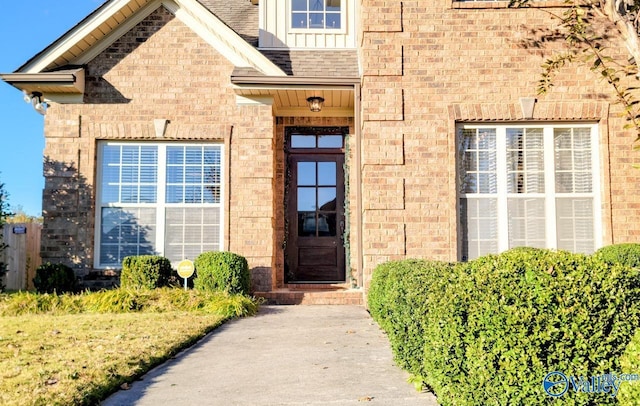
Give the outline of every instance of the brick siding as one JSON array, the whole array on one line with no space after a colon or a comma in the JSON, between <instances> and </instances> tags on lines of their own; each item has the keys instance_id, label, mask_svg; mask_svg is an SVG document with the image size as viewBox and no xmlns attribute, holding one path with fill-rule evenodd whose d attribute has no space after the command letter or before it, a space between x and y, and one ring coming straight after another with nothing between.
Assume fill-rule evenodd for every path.
<instances>
[{"instance_id":1,"label":"brick siding","mask_svg":"<svg viewBox=\"0 0 640 406\"><path fill-rule=\"evenodd\" d=\"M630 165L639 161L637 153L632 151L633 132L623 129L624 120L620 118L620 106L612 103L611 89L586 68L574 65L563 68L554 81L555 85L547 95L535 95L542 65L550 50L522 46L534 31L554 27L545 11L506 9L504 4L489 8L478 7L457 10L451 0L425 1L391 1L361 0L362 29L360 54L363 71L362 89L363 121L362 127L364 211L364 246L365 286L373 268L385 260L408 257L419 257L446 260L458 260L455 123L467 121L523 121L518 98L536 97L534 120L583 121L600 122L600 156L603 188L602 197L604 243L636 241L640 232L640 205L633 201L640 191L640 173Z\"/></svg>"},{"instance_id":2,"label":"brick siding","mask_svg":"<svg viewBox=\"0 0 640 406\"><path fill-rule=\"evenodd\" d=\"M88 64L85 103L70 105L53 104L48 110L45 126L46 145L45 156L44 226L42 244L42 260L69 264L89 285L112 284L117 272L93 270L95 209L96 149L98 140L157 140L153 119L169 120L163 140L202 140L220 142L231 141L230 164L229 204L225 202L230 233L227 237L227 249L247 257L258 288L271 287L275 245L274 216L276 212L274 201L274 123L270 106L239 106L228 81L234 66L165 9L159 9L118 40Z\"/></svg>"}]
</instances>

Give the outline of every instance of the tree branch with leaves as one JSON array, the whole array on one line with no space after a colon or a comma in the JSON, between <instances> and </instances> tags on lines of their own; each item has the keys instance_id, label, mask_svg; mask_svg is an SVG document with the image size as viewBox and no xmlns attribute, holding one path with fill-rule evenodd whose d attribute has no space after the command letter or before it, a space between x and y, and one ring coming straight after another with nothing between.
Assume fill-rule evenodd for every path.
<instances>
[{"instance_id":1,"label":"tree branch with leaves","mask_svg":"<svg viewBox=\"0 0 640 406\"><path fill-rule=\"evenodd\" d=\"M640 21L639 16L640 0L564 0L564 7L556 9L538 8L551 15L559 24L558 29L550 37L564 40L567 45L566 51L556 53L546 59L542 66L543 69L537 92L544 94L552 87L555 75L565 64L580 63L585 65L612 86L616 99L623 107L627 124L626 128L634 129L636 133L635 141L640 141L640 93L638 63L640 59ZM510 0L510 7L520 8L536 6L537 0ZM608 48L613 44L624 43L626 51L618 47ZM626 53L626 58L620 56Z\"/></svg>"},{"instance_id":2,"label":"tree branch with leaves","mask_svg":"<svg viewBox=\"0 0 640 406\"><path fill-rule=\"evenodd\" d=\"M4 242L3 227L6 222L7 217L11 215L9 208L8 199L8 195L5 190L5 184L0 182L0 292L4 291L5 287L4 282L4 277L7 272L7 264L3 260L4 256L4 252L8 246Z\"/></svg>"}]
</instances>

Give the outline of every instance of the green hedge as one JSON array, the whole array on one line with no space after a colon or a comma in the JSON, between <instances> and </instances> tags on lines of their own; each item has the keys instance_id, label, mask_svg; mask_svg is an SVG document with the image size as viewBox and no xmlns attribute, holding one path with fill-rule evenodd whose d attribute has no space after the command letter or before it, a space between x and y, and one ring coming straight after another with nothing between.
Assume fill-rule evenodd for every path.
<instances>
[{"instance_id":1,"label":"green hedge","mask_svg":"<svg viewBox=\"0 0 640 406\"><path fill-rule=\"evenodd\" d=\"M621 368L620 373L640 375L640 330L637 330L628 346L620 359L620 364ZM640 381L636 380L630 380L622 383L617 397L621 405L640 405Z\"/></svg>"},{"instance_id":2,"label":"green hedge","mask_svg":"<svg viewBox=\"0 0 640 406\"><path fill-rule=\"evenodd\" d=\"M250 274L247 262L245 258L234 253L224 251L220 252L211 251L202 253L195 259L194 263L196 270L196 276L194 280L194 288L207 291L226 291L232 294L248 294L250 287Z\"/></svg>"},{"instance_id":3,"label":"green hedge","mask_svg":"<svg viewBox=\"0 0 640 406\"><path fill-rule=\"evenodd\" d=\"M60 294L74 292L77 290L77 280L74 271L69 267L63 264L53 264L48 262L41 265L36 269L36 273L33 281L36 291L40 293L53 293L55 292Z\"/></svg>"},{"instance_id":4,"label":"green hedge","mask_svg":"<svg viewBox=\"0 0 640 406\"><path fill-rule=\"evenodd\" d=\"M429 298L432 297L430 290L436 281L446 278L451 272L451 264L436 261L406 260L391 262L379 265L374 272L368 295L368 304L371 315L387 333L394 353L396 363L416 376L420 376L423 364L425 317Z\"/></svg>"},{"instance_id":5,"label":"green hedge","mask_svg":"<svg viewBox=\"0 0 640 406\"><path fill-rule=\"evenodd\" d=\"M598 257L536 249L515 249L499 255L489 255L468 263L445 267L446 272L428 274L419 262L405 263L409 269L400 271L386 269L387 263L375 270L369 297L372 314L389 335L396 357L402 358L400 364L422 378L435 392L441 405L511 404L544 404L554 400L543 391L542 382L546 374L553 371L563 372L568 376L589 376L621 371L620 359L639 321L640 271L618 264L608 264ZM616 399L607 394L582 394L569 390L559 401L566 405L615 404ZM418 368L415 347L406 352L397 340L404 340L413 345L423 342L422 363ZM387 291L393 289L417 293L400 301ZM409 337L399 334L409 314L420 319L404 330ZM415 286L415 280L428 285L422 288Z\"/></svg>"},{"instance_id":6,"label":"green hedge","mask_svg":"<svg viewBox=\"0 0 640 406\"><path fill-rule=\"evenodd\" d=\"M631 267L640 267L640 244L634 243L625 243L623 244L617 244L606 246L598 250L593 254L608 264L614 264L618 263L627 265Z\"/></svg>"},{"instance_id":7,"label":"green hedge","mask_svg":"<svg viewBox=\"0 0 640 406\"><path fill-rule=\"evenodd\" d=\"M177 285L178 281L177 275L172 268L170 261L165 257L154 255L142 255L140 256L128 256L123 259L121 275L120 276L120 286L124 288L134 288L153 289L161 287Z\"/></svg>"}]
</instances>

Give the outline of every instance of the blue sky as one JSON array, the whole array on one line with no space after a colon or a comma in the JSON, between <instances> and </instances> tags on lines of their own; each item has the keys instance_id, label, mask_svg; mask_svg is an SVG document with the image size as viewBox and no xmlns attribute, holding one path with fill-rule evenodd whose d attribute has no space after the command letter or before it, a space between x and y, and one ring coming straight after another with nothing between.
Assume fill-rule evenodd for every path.
<instances>
[{"instance_id":1,"label":"blue sky","mask_svg":"<svg viewBox=\"0 0 640 406\"><path fill-rule=\"evenodd\" d=\"M42 191L44 184L42 173L42 159L44 146L43 125L43 117L28 104L23 101L21 92L0 80L0 182L5 183L5 191L9 193L9 203L13 210L21 205L26 214L39 215L42 209ZM11 73L83 19L99 6L105 0L30 0L14 1L4 1L0 15L0 73Z\"/></svg>"}]
</instances>

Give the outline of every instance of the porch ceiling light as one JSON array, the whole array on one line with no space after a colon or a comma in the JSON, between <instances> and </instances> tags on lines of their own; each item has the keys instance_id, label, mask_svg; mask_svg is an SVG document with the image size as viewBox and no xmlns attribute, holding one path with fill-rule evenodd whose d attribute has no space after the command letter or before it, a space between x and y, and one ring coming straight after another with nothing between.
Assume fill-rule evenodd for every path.
<instances>
[{"instance_id":1,"label":"porch ceiling light","mask_svg":"<svg viewBox=\"0 0 640 406\"><path fill-rule=\"evenodd\" d=\"M322 109L324 101L324 98L317 96L313 96L306 99L309 107L312 112L320 112Z\"/></svg>"}]
</instances>

